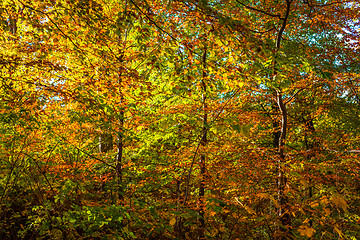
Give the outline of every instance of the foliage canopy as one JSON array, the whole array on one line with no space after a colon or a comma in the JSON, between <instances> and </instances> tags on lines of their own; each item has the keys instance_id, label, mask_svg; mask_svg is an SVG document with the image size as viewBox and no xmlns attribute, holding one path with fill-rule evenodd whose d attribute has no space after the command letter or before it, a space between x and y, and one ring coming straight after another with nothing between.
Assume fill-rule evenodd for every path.
<instances>
[{"instance_id":1,"label":"foliage canopy","mask_svg":"<svg viewBox=\"0 0 360 240\"><path fill-rule=\"evenodd\" d=\"M0 4L0 123L0 239L356 239L360 239L360 179L359 175L360 131L359 19L360 5L359 1L311 0L254 1L248 0L153 0L2 0Z\"/></svg>"}]
</instances>

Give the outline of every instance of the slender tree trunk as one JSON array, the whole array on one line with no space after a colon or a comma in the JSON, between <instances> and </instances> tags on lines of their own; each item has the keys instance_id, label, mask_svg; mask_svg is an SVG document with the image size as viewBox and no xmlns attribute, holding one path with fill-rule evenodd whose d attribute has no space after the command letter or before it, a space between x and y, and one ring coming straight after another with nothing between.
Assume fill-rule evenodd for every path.
<instances>
[{"instance_id":1,"label":"slender tree trunk","mask_svg":"<svg viewBox=\"0 0 360 240\"><path fill-rule=\"evenodd\" d=\"M287 112L285 104L284 105L282 94L277 90L277 102L280 110L281 116L281 128L278 140L278 174L277 179L278 201L279 206L278 211L278 215L280 219L280 223L281 225L279 229L280 231L279 235L279 239L290 239L290 231L291 227L290 226L291 222L288 204L288 200L284 192L287 183L287 179L284 170L283 165L285 161L284 148L284 141L286 137L287 129Z\"/></svg>"},{"instance_id":2,"label":"slender tree trunk","mask_svg":"<svg viewBox=\"0 0 360 240\"><path fill-rule=\"evenodd\" d=\"M119 199L122 200L124 199L123 192L122 181L123 183L123 171L122 173L123 165L123 161L122 163L123 155L123 150L124 146L123 137L124 117L124 112L125 111L121 110L119 116L120 117L119 122L119 129L117 147L116 166L116 174L118 187L118 191Z\"/></svg>"},{"instance_id":3,"label":"slender tree trunk","mask_svg":"<svg viewBox=\"0 0 360 240\"><path fill-rule=\"evenodd\" d=\"M119 130L117 138L117 144L116 167L116 173L117 181L118 189L117 187L118 195L118 199L122 201L124 200L123 185L123 160L124 138L124 107L122 106L124 103L124 96L122 90L122 81L121 70L120 68L118 77L119 89L120 103L121 109L119 113ZM118 62L122 63L123 61L123 55L121 55Z\"/></svg>"},{"instance_id":4,"label":"slender tree trunk","mask_svg":"<svg viewBox=\"0 0 360 240\"><path fill-rule=\"evenodd\" d=\"M278 229L278 233L276 234L275 239L283 240L292 238L291 231L291 221L288 203L288 200L284 192L287 182L287 181L284 169L285 158L284 149L285 142L287 130L287 110L283 98L280 86L275 90L276 94L276 103L278 108L280 112L281 122L281 127L279 132L276 130L274 134L274 148L277 149L278 157L278 169L276 181L277 183L277 198L279 207L278 208L278 216L280 221L280 225ZM282 19L282 23L276 37L276 43L273 67L272 81L277 82L276 78L278 73L277 66L277 61L276 57L280 49L282 37L286 27L290 10L292 0L286 0L286 8L284 17Z\"/></svg>"},{"instance_id":5,"label":"slender tree trunk","mask_svg":"<svg viewBox=\"0 0 360 240\"><path fill-rule=\"evenodd\" d=\"M199 232L198 239L205 239L205 224L204 213L205 209L204 202L205 190L206 168L206 157L204 153L203 152L200 156L199 166L200 168L200 173L199 196ZM206 58L207 52L205 48L202 58L203 70L203 74L201 83L202 87L202 93L203 91L202 97L203 121L202 138L201 142L201 146L205 147L207 144L207 126L208 122L207 103L206 97L207 93L207 88L205 80L206 76Z\"/></svg>"},{"instance_id":6,"label":"slender tree trunk","mask_svg":"<svg viewBox=\"0 0 360 240\"><path fill-rule=\"evenodd\" d=\"M174 228L174 229L177 234L178 239L185 239L185 236L183 231L182 230L182 217L178 216L176 216L176 224ZM181 186L182 178L176 180L177 192L177 212L183 211L181 209L181 193L182 195Z\"/></svg>"},{"instance_id":7,"label":"slender tree trunk","mask_svg":"<svg viewBox=\"0 0 360 240\"><path fill-rule=\"evenodd\" d=\"M305 130L305 144L307 152L309 152L306 157L309 162L315 155L315 152L314 154L316 144L313 140L313 136L312 136L315 132L315 128L311 116L309 120L305 119L304 118ZM307 191L308 197L310 200L313 196L313 191L312 180L310 177L308 181L308 186ZM313 219L312 213L308 213L310 214L309 220L309 224L311 228L313 225ZM310 133L310 138L309 138L308 134L308 130Z\"/></svg>"}]
</instances>

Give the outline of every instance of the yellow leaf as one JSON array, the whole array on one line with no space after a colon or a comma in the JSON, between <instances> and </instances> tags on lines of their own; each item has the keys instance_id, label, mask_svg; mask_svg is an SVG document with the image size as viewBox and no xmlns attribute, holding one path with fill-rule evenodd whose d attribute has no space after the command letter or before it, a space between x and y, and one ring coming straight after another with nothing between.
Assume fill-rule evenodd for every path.
<instances>
[{"instance_id":1,"label":"yellow leaf","mask_svg":"<svg viewBox=\"0 0 360 240\"><path fill-rule=\"evenodd\" d=\"M257 196L263 199L269 198L269 195L266 193L260 193L258 194L257 195Z\"/></svg>"},{"instance_id":2,"label":"yellow leaf","mask_svg":"<svg viewBox=\"0 0 360 240\"><path fill-rule=\"evenodd\" d=\"M324 208L325 214L325 216L329 216L331 212L329 208Z\"/></svg>"},{"instance_id":3,"label":"yellow leaf","mask_svg":"<svg viewBox=\"0 0 360 240\"><path fill-rule=\"evenodd\" d=\"M212 217L217 214L216 213L215 211L211 211L210 213L209 211L209 215Z\"/></svg>"},{"instance_id":4,"label":"yellow leaf","mask_svg":"<svg viewBox=\"0 0 360 240\"><path fill-rule=\"evenodd\" d=\"M316 231L316 230L312 228L308 228L306 232L306 236L310 238Z\"/></svg>"},{"instance_id":5,"label":"yellow leaf","mask_svg":"<svg viewBox=\"0 0 360 240\"><path fill-rule=\"evenodd\" d=\"M333 196L332 195L331 200L336 206L341 208L345 211L347 210L348 206L348 205L345 200L342 196Z\"/></svg>"},{"instance_id":6,"label":"yellow leaf","mask_svg":"<svg viewBox=\"0 0 360 240\"><path fill-rule=\"evenodd\" d=\"M174 218L170 220L170 225L172 226L176 224L176 218Z\"/></svg>"},{"instance_id":7,"label":"yellow leaf","mask_svg":"<svg viewBox=\"0 0 360 240\"><path fill-rule=\"evenodd\" d=\"M302 179L301 177L300 182L303 186L305 188L309 187L308 186L308 182L303 178Z\"/></svg>"},{"instance_id":8,"label":"yellow leaf","mask_svg":"<svg viewBox=\"0 0 360 240\"><path fill-rule=\"evenodd\" d=\"M214 69L213 68L209 66L208 69L208 70L211 75L214 71Z\"/></svg>"},{"instance_id":9,"label":"yellow leaf","mask_svg":"<svg viewBox=\"0 0 360 240\"><path fill-rule=\"evenodd\" d=\"M315 201L310 203L310 207L315 208L320 205L319 204L317 201Z\"/></svg>"},{"instance_id":10,"label":"yellow leaf","mask_svg":"<svg viewBox=\"0 0 360 240\"><path fill-rule=\"evenodd\" d=\"M139 127L138 125L136 129L139 131L140 131L145 128L144 127L144 126L139 125Z\"/></svg>"},{"instance_id":11,"label":"yellow leaf","mask_svg":"<svg viewBox=\"0 0 360 240\"><path fill-rule=\"evenodd\" d=\"M308 227L304 225L303 225L299 227L298 231L300 234L300 235L309 237L310 238L316 231L316 230L310 227Z\"/></svg>"},{"instance_id":12,"label":"yellow leaf","mask_svg":"<svg viewBox=\"0 0 360 240\"><path fill-rule=\"evenodd\" d=\"M328 204L329 201L327 197L325 196L323 196L322 198L321 196L320 203L324 204Z\"/></svg>"}]
</instances>

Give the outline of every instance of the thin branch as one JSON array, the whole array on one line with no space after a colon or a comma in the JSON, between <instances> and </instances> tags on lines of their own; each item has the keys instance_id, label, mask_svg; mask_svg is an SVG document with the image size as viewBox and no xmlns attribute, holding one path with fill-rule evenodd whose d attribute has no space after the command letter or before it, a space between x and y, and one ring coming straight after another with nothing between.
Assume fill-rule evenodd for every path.
<instances>
[{"instance_id":1,"label":"thin branch","mask_svg":"<svg viewBox=\"0 0 360 240\"><path fill-rule=\"evenodd\" d=\"M272 120L274 120L271 116L269 112L270 111L267 111L263 105L264 104L259 103L259 104L263 110L264 110L266 115Z\"/></svg>"},{"instance_id":2,"label":"thin branch","mask_svg":"<svg viewBox=\"0 0 360 240\"><path fill-rule=\"evenodd\" d=\"M250 29L245 28L248 30L248 31L259 34L262 34L273 31L273 30L277 30L275 29L277 28L273 27L269 29L264 31L258 31Z\"/></svg>"},{"instance_id":3,"label":"thin branch","mask_svg":"<svg viewBox=\"0 0 360 240\"><path fill-rule=\"evenodd\" d=\"M316 4L314 5L309 3L309 1L306 1L306 4L311 7L326 7L338 4L353 3L353 1L351 0L347 1L339 1L326 4Z\"/></svg>"},{"instance_id":4,"label":"thin branch","mask_svg":"<svg viewBox=\"0 0 360 240\"><path fill-rule=\"evenodd\" d=\"M303 88L300 89L296 92L288 99L284 102L285 105L291 101L297 94L303 90L305 89Z\"/></svg>"},{"instance_id":5,"label":"thin branch","mask_svg":"<svg viewBox=\"0 0 360 240\"><path fill-rule=\"evenodd\" d=\"M358 103L360 103L360 99L358 94L354 86L353 81L354 80L350 80L349 82L350 84L350 88L353 93L354 94L356 99Z\"/></svg>"},{"instance_id":6,"label":"thin branch","mask_svg":"<svg viewBox=\"0 0 360 240\"><path fill-rule=\"evenodd\" d=\"M116 166L114 166L101 159L94 156L88 153L73 145L71 146L75 148L79 151L83 153L89 157L91 158L99 161L107 166L108 166L116 170Z\"/></svg>"},{"instance_id":7,"label":"thin branch","mask_svg":"<svg viewBox=\"0 0 360 240\"><path fill-rule=\"evenodd\" d=\"M43 175L45 180L48 184L50 188L54 195L56 194L52 186L52 185L46 175L45 171L41 171L42 170L39 164L36 159L31 156L28 154L24 152L23 153L24 155L33 160L36 166L40 172L41 174L42 175Z\"/></svg>"},{"instance_id":8,"label":"thin branch","mask_svg":"<svg viewBox=\"0 0 360 240\"><path fill-rule=\"evenodd\" d=\"M133 0L130 0L130 1L140 12L142 14L153 24L154 24L156 28L157 28L161 31L163 32L175 41L178 42L179 42L178 40L165 30L161 27L150 17L143 11L141 9Z\"/></svg>"},{"instance_id":9,"label":"thin branch","mask_svg":"<svg viewBox=\"0 0 360 240\"><path fill-rule=\"evenodd\" d=\"M236 0L236 2L248 9L262 13L269 16L274 17L281 19L282 19L280 14L272 14L263 10L254 8L255 7L248 6L238 0Z\"/></svg>"}]
</instances>

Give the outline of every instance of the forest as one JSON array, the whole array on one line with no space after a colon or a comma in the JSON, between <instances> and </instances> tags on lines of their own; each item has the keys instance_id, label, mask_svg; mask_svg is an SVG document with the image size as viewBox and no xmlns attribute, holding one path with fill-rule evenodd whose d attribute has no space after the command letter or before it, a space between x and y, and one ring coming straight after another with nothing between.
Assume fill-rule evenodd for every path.
<instances>
[{"instance_id":1,"label":"forest","mask_svg":"<svg viewBox=\"0 0 360 240\"><path fill-rule=\"evenodd\" d=\"M360 0L63 0L0 0L0 239L8 240L63 239L67 240L128 239L207 239L226 240L258 239L271 240L302 239L360 239L360 64L359 60Z\"/></svg>"}]
</instances>

